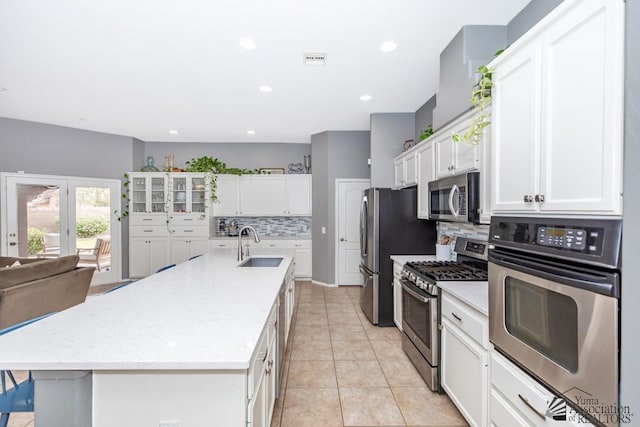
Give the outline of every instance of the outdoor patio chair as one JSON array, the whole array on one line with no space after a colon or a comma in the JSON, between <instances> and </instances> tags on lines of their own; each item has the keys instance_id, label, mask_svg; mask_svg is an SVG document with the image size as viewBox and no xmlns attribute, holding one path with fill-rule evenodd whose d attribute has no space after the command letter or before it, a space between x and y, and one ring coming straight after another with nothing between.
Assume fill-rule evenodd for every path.
<instances>
[{"instance_id":1,"label":"outdoor patio chair","mask_svg":"<svg viewBox=\"0 0 640 427\"><path fill-rule=\"evenodd\" d=\"M39 256L60 256L60 233L44 233L42 239L42 247L43 249Z\"/></svg>"},{"instance_id":2,"label":"outdoor patio chair","mask_svg":"<svg viewBox=\"0 0 640 427\"><path fill-rule=\"evenodd\" d=\"M101 271L101 265L104 264L110 265L111 249L110 238L98 238L93 248L91 249L78 249L77 254L80 258L80 263L95 263L96 265L97 271Z\"/></svg>"}]
</instances>

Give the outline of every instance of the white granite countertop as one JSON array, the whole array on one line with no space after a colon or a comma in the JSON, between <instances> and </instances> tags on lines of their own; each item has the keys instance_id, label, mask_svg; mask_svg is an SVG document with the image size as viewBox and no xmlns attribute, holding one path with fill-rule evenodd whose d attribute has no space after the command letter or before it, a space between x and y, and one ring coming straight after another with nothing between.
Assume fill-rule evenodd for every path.
<instances>
[{"instance_id":1,"label":"white granite countertop","mask_svg":"<svg viewBox=\"0 0 640 427\"><path fill-rule=\"evenodd\" d=\"M465 302L480 312L487 316L488 316L488 282L484 281L478 282L438 282L438 287Z\"/></svg>"},{"instance_id":2,"label":"white granite countertop","mask_svg":"<svg viewBox=\"0 0 640 427\"><path fill-rule=\"evenodd\" d=\"M408 262L415 261L435 261L436 259L435 255L391 255L390 258L395 262L399 263L403 265Z\"/></svg>"},{"instance_id":3,"label":"white granite countertop","mask_svg":"<svg viewBox=\"0 0 640 427\"><path fill-rule=\"evenodd\" d=\"M292 260L291 256L285 256L279 267L238 268L234 250L216 250L160 273L155 274L109 294L92 298L83 303L45 319L0 337L0 369L67 370L167 370L184 369L195 370L246 369Z\"/></svg>"}]
</instances>

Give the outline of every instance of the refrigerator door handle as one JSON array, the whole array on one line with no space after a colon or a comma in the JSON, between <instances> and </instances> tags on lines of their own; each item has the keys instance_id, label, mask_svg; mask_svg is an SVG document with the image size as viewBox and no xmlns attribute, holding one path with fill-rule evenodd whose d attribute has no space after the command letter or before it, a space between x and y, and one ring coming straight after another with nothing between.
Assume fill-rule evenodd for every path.
<instances>
[{"instance_id":1,"label":"refrigerator door handle","mask_svg":"<svg viewBox=\"0 0 640 427\"><path fill-rule=\"evenodd\" d=\"M368 214L368 200L366 194L362 200L361 206L360 219L360 231L361 257L367 257L368 238L367 234L368 228L367 220Z\"/></svg>"},{"instance_id":2,"label":"refrigerator door handle","mask_svg":"<svg viewBox=\"0 0 640 427\"><path fill-rule=\"evenodd\" d=\"M459 193L459 189L457 185L454 184L451 189L449 195L449 208L451 212L455 217L459 217L459 203L456 204L458 209L457 210L454 206L454 198L456 193Z\"/></svg>"},{"instance_id":3,"label":"refrigerator door handle","mask_svg":"<svg viewBox=\"0 0 640 427\"><path fill-rule=\"evenodd\" d=\"M359 265L359 271L364 275L369 277L373 275L367 271L366 270L362 265Z\"/></svg>"}]
</instances>

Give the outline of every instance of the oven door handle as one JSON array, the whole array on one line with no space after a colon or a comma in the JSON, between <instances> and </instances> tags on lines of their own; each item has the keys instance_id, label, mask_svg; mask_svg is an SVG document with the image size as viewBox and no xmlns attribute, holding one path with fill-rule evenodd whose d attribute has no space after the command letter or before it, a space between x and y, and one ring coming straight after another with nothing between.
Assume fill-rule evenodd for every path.
<instances>
[{"instance_id":1,"label":"oven door handle","mask_svg":"<svg viewBox=\"0 0 640 427\"><path fill-rule=\"evenodd\" d=\"M425 297L419 294L412 289L406 284L404 278L401 282L403 290L413 297L424 303L428 303L431 298Z\"/></svg>"},{"instance_id":2,"label":"oven door handle","mask_svg":"<svg viewBox=\"0 0 640 427\"><path fill-rule=\"evenodd\" d=\"M493 264L552 281L576 288L583 289L619 299L619 285L620 275L616 272L595 272L578 271L567 265L558 264L553 266L551 263L512 255L494 249L489 252L488 260L490 264Z\"/></svg>"}]
</instances>

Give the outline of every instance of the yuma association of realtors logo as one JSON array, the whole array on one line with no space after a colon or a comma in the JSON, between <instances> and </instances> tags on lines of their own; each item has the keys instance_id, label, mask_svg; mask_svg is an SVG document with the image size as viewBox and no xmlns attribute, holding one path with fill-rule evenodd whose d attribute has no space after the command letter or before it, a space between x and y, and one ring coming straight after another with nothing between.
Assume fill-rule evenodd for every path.
<instances>
[{"instance_id":1,"label":"yuma association of realtors logo","mask_svg":"<svg viewBox=\"0 0 640 427\"><path fill-rule=\"evenodd\" d=\"M579 388L575 387L562 393L558 396L554 396L547 404L547 409L545 416L557 421L570 421L578 424L582 423L586 424L591 422L587 417L567 407L565 397L569 396L573 397L573 401L579 405L581 409L585 412L592 418L604 424L626 424L631 423L632 414L629 407L612 404L607 405L600 403L598 399L589 393Z\"/></svg>"}]
</instances>

